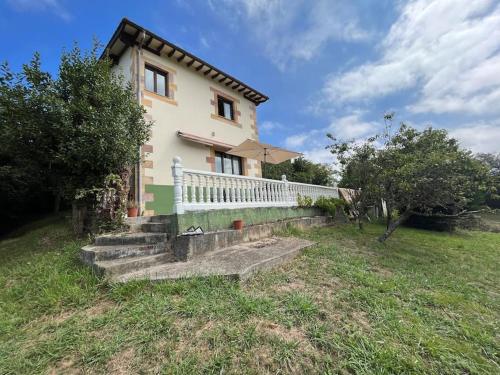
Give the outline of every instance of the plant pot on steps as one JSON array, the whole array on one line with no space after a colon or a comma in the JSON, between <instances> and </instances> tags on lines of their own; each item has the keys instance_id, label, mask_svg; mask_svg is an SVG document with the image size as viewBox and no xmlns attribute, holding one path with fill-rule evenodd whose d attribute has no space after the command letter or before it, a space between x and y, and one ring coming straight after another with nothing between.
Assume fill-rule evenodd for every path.
<instances>
[{"instance_id":1,"label":"plant pot on steps","mask_svg":"<svg viewBox=\"0 0 500 375\"><path fill-rule=\"evenodd\" d=\"M241 220L234 220L233 223L233 227L235 230L239 230L243 229L243 221Z\"/></svg>"},{"instance_id":2,"label":"plant pot on steps","mask_svg":"<svg viewBox=\"0 0 500 375\"><path fill-rule=\"evenodd\" d=\"M137 217L138 215L138 208L136 207L130 207L132 208L127 208L127 216L130 217Z\"/></svg>"}]
</instances>

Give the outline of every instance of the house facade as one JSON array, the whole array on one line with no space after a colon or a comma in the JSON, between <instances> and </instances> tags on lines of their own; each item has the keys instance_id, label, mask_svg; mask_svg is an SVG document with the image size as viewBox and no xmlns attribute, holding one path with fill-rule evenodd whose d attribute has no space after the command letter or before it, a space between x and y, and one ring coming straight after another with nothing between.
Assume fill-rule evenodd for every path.
<instances>
[{"instance_id":1,"label":"house facade","mask_svg":"<svg viewBox=\"0 0 500 375\"><path fill-rule=\"evenodd\" d=\"M141 162L136 166L132 179L132 192L143 214L147 216L172 213L174 192L171 167L174 156L181 156L184 168L196 170L255 177L261 177L261 165L259 161L228 155L226 151L248 139L259 140L256 107L269 98L253 88L188 52L128 20L123 18L103 53L114 61L114 70L121 72L133 85L138 101L147 110L146 119L154 122L150 141L141 148Z\"/></svg>"}]
</instances>

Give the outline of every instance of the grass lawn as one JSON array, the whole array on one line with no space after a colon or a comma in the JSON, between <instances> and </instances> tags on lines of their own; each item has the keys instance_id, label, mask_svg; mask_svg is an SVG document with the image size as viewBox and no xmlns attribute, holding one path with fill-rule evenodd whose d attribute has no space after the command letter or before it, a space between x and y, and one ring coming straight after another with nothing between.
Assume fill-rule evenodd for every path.
<instances>
[{"instance_id":1,"label":"grass lawn","mask_svg":"<svg viewBox=\"0 0 500 375\"><path fill-rule=\"evenodd\" d=\"M384 228L369 224L363 234L350 225L294 233L319 243L291 262L273 271L260 274L241 284L217 278L156 283L140 282L111 286L93 276L89 269L78 264L77 253L82 243L72 238L66 225L59 219L51 218L27 227L22 234L0 241L0 374L73 373L80 371L87 373L145 373L156 372L169 374L272 373L437 373L499 373L500 271L499 261L500 233L465 232L454 235L400 228L385 245L377 244L376 237Z\"/></svg>"}]
</instances>

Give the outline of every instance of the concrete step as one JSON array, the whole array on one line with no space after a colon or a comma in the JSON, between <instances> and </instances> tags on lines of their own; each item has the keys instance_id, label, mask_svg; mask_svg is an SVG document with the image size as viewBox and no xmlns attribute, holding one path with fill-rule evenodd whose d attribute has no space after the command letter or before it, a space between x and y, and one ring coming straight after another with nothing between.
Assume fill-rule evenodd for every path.
<instances>
[{"instance_id":1,"label":"concrete step","mask_svg":"<svg viewBox=\"0 0 500 375\"><path fill-rule=\"evenodd\" d=\"M116 234L106 235L100 236L95 239L95 245L100 246L123 245L135 245L152 244L160 242L164 242L168 240L168 237L166 233L122 233L120 234Z\"/></svg>"},{"instance_id":2,"label":"concrete step","mask_svg":"<svg viewBox=\"0 0 500 375\"><path fill-rule=\"evenodd\" d=\"M138 217L129 217L125 218L125 223L128 227L128 232L141 232L142 230L142 224L151 222L151 217L147 216L142 216Z\"/></svg>"},{"instance_id":3,"label":"concrete step","mask_svg":"<svg viewBox=\"0 0 500 375\"><path fill-rule=\"evenodd\" d=\"M142 224L141 228L142 232L153 233L167 233L168 231L168 224L160 222L153 222L149 223L146 223Z\"/></svg>"},{"instance_id":4,"label":"concrete step","mask_svg":"<svg viewBox=\"0 0 500 375\"><path fill-rule=\"evenodd\" d=\"M151 222L154 223L159 223L170 224L172 220L172 215L157 215L151 217Z\"/></svg>"},{"instance_id":5,"label":"concrete step","mask_svg":"<svg viewBox=\"0 0 500 375\"><path fill-rule=\"evenodd\" d=\"M141 269L133 272L112 276L110 281L119 282L125 282L138 279L159 280L175 279L189 277L207 277L215 275L223 276L234 279L243 280L250 277L253 273L271 268L290 260L306 248L311 246L315 243L304 239L289 237L273 237L258 241L241 244L208 253L185 262L174 262Z\"/></svg>"},{"instance_id":6,"label":"concrete step","mask_svg":"<svg viewBox=\"0 0 500 375\"><path fill-rule=\"evenodd\" d=\"M85 264L92 264L98 261L110 260L131 257L153 255L166 252L171 252L170 244L163 242L158 242L153 244L133 245L114 245L108 246L88 245L82 248L80 252L80 257Z\"/></svg>"},{"instance_id":7,"label":"concrete step","mask_svg":"<svg viewBox=\"0 0 500 375\"><path fill-rule=\"evenodd\" d=\"M117 277L124 274L162 265L168 262L174 261L173 253L161 253L159 254L129 258L125 258L95 262L93 266L98 273L107 277Z\"/></svg>"}]
</instances>

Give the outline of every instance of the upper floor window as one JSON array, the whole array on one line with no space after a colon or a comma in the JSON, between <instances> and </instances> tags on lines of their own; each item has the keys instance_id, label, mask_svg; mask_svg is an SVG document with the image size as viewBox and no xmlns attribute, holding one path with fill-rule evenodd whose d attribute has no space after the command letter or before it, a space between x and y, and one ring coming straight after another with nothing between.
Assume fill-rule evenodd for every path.
<instances>
[{"instance_id":1,"label":"upper floor window","mask_svg":"<svg viewBox=\"0 0 500 375\"><path fill-rule=\"evenodd\" d=\"M146 65L145 70L145 89L155 93L162 96L168 97L168 73L148 65Z\"/></svg>"},{"instance_id":2,"label":"upper floor window","mask_svg":"<svg viewBox=\"0 0 500 375\"><path fill-rule=\"evenodd\" d=\"M217 96L218 111L218 115L232 121L234 120L234 105L232 101L228 99L221 96Z\"/></svg>"}]
</instances>

